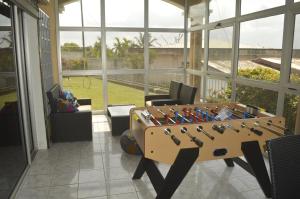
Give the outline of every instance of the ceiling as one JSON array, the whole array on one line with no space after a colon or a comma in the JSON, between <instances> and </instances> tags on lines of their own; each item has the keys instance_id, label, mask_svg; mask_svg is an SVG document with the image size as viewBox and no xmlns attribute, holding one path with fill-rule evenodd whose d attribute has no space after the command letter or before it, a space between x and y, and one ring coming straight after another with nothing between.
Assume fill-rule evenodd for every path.
<instances>
[{"instance_id":1,"label":"ceiling","mask_svg":"<svg viewBox=\"0 0 300 199\"><path fill-rule=\"evenodd\" d=\"M171 4L176 6L182 9L184 9L185 0L161 0ZM64 5L69 4L73 2L79 1L77 0L59 0L59 10L60 12L64 10ZM194 5L204 1L205 0L188 0L189 5Z\"/></svg>"}]
</instances>

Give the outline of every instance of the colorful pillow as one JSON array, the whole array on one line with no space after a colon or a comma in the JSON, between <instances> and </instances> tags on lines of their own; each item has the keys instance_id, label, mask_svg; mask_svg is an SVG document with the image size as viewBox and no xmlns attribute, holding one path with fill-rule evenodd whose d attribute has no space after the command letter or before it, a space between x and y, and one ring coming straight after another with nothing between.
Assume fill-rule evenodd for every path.
<instances>
[{"instance_id":1,"label":"colorful pillow","mask_svg":"<svg viewBox=\"0 0 300 199\"><path fill-rule=\"evenodd\" d=\"M78 111L77 107L73 105L73 103L67 100L61 98L57 98L59 99L56 99L57 112L76 112Z\"/></svg>"},{"instance_id":2,"label":"colorful pillow","mask_svg":"<svg viewBox=\"0 0 300 199\"><path fill-rule=\"evenodd\" d=\"M67 100L71 102L74 102L76 99L72 93L73 92L67 91L60 91L60 95L59 93L60 98Z\"/></svg>"}]
</instances>

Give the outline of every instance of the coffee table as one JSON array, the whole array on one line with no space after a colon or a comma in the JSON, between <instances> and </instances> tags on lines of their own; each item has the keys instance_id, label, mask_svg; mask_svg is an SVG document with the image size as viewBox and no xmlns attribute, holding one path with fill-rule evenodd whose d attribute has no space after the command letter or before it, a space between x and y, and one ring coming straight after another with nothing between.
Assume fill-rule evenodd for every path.
<instances>
[{"instance_id":1,"label":"coffee table","mask_svg":"<svg viewBox=\"0 0 300 199\"><path fill-rule=\"evenodd\" d=\"M110 119L112 135L114 136L118 136L122 134L125 130L129 129L130 121L130 115L129 113L131 108L135 108L136 106L131 104L129 105L112 105L108 106L107 111L108 115Z\"/></svg>"}]
</instances>

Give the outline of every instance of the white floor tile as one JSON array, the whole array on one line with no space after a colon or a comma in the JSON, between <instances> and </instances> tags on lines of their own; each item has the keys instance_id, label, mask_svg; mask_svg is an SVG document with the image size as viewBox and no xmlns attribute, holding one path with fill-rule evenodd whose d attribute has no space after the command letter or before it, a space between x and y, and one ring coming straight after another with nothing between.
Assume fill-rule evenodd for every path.
<instances>
[{"instance_id":1,"label":"white floor tile","mask_svg":"<svg viewBox=\"0 0 300 199\"><path fill-rule=\"evenodd\" d=\"M63 186L51 187L49 190L49 192L48 199L77 199L77 196L78 184L74 185Z\"/></svg>"},{"instance_id":2,"label":"white floor tile","mask_svg":"<svg viewBox=\"0 0 300 199\"><path fill-rule=\"evenodd\" d=\"M87 183L79 184L78 191L78 198L83 198L94 197L105 196L107 195L106 186L105 182L94 182L92 183Z\"/></svg>"}]
</instances>

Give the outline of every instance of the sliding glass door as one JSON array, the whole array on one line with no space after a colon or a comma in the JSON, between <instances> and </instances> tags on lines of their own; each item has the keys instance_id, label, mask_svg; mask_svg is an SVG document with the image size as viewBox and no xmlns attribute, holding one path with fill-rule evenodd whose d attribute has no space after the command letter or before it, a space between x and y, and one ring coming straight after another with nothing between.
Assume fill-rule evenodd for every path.
<instances>
[{"instance_id":1,"label":"sliding glass door","mask_svg":"<svg viewBox=\"0 0 300 199\"><path fill-rule=\"evenodd\" d=\"M0 198L8 198L12 192L28 163L24 138L24 132L21 108L21 101L19 89L19 80L16 59L13 22L12 18L13 18L12 6L5 1L0 0Z\"/></svg>"}]
</instances>

